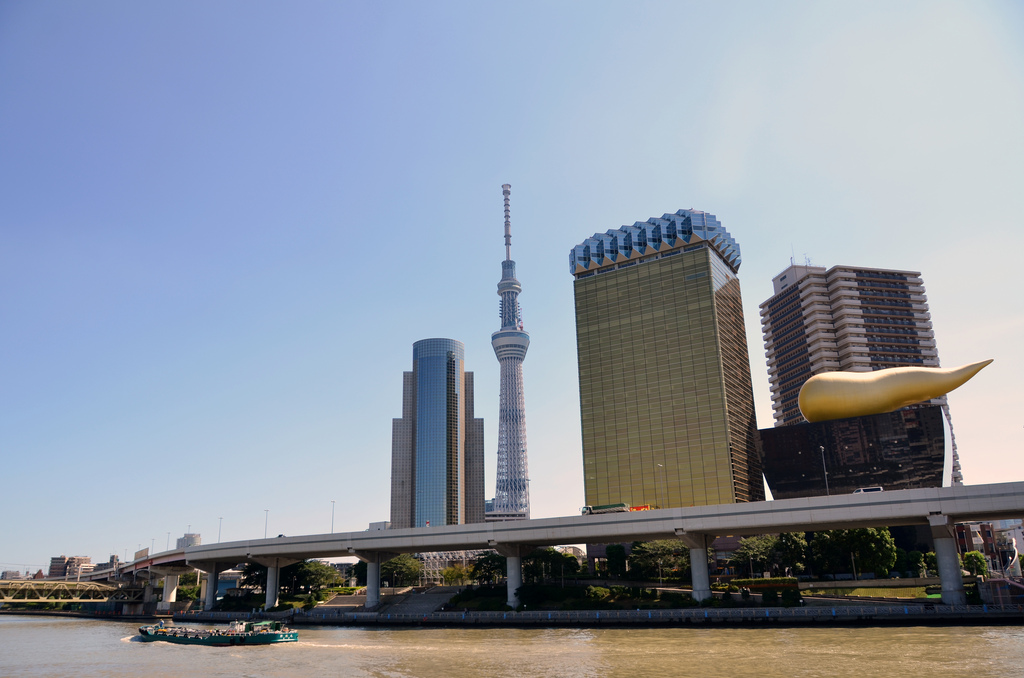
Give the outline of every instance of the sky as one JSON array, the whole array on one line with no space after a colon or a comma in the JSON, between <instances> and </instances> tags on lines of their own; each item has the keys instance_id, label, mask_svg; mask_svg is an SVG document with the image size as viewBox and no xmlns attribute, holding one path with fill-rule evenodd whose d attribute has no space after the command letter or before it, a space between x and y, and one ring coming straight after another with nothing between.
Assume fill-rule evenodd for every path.
<instances>
[{"instance_id":1,"label":"sky","mask_svg":"<svg viewBox=\"0 0 1024 678\"><path fill-rule=\"evenodd\" d=\"M758 306L772 294L771 279L791 262L917 270L923 274L942 365L950 367L993 357L994 363L948 397L966 484L1024 480L1024 416L1021 403L1024 304L1017 259L1024 246L1024 8L1016 2L354 2L93 2L5 0L0 9L0 569L37 570L56 555L129 556L138 548L162 549L189 530L206 542L356 530L389 517L391 419L401 416L402 371L412 370L412 343L431 336L460 339L476 381L476 413L485 419L487 496L494 493L499 367L488 341L499 327L497 287L504 255L501 183L511 183L512 245L530 351L524 363L532 516L573 515L584 502L570 248L591 235L686 207L712 212L740 244L742 289L758 423L773 424Z\"/></svg>"}]
</instances>

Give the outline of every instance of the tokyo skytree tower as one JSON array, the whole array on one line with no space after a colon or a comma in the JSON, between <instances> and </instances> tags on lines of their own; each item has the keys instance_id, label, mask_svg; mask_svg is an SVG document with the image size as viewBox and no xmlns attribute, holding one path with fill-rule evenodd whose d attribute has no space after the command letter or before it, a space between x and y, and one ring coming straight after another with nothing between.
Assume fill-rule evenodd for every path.
<instances>
[{"instance_id":1,"label":"tokyo skytree tower","mask_svg":"<svg viewBox=\"0 0 1024 678\"><path fill-rule=\"evenodd\" d=\"M502 263L502 277L496 289L500 298L501 329L492 334L492 346L500 365L500 395L498 432L496 493L493 508L496 513L519 514L525 519L529 518L530 510L525 409L522 364L529 346L529 335L524 330L518 298L522 288L515 276L515 263L510 257L511 242L509 200L510 184L503 184L506 258Z\"/></svg>"}]
</instances>

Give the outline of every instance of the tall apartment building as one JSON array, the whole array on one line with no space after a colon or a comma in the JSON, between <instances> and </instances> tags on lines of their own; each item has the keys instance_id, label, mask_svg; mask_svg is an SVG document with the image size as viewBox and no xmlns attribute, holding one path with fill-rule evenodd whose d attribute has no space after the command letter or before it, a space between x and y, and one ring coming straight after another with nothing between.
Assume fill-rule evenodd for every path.
<instances>
[{"instance_id":1,"label":"tall apartment building","mask_svg":"<svg viewBox=\"0 0 1024 678\"><path fill-rule=\"evenodd\" d=\"M181 549L201 545L201 535L198 533L186 533L181 537L176 539L176 548Z\"/></svg>"},{"instance_id":2,"label":"tall apartment building","mask_svg":"<svg viewBox=\"0 0 1024 678\"><path fill-rule=\"evenodd\" d=\"M413 346L413 371L403 373L403 398L402 417L393 421L391 504L391 529L484 522L483 420L474 418L473 373L464 370L464 344L452 339L435 338L418 341Z\"/></svg>"},{"instance_id":3,"label":"tall apartment building","mask_svg":"<svg viewBox=\"0 0 1024 678\"><path fill-rule=\"evenodd\" d=\"M693 210L681 210L590 237L570 251L570 268L574 281L586 503L592 505L619 503L665 507L718 504L764 500L763 479L755 442L756 432L748 355L737 272L740 264L739 246L711 213Z\"/></svg>"},{"instance_id":4,"label":"tall apartment building","mask_svg":"<svg viewBox=\"0 0 1024 678\"><path fill-rule=\"evenodd\" d=\"M775 427L803 423L798 404L800 388L807 379L818 373L832 371L866 371L905 366L939 367L939 360L924 287L920 272L847 266L822 267L806 265L792 265L773 278L773 296L760 305ZM962 481L954 443L953 448L953 483ZM930 402L941 406L948 423L947 400L943 397Z\"/></svg>"},{"instance_id":5,"label":"tall apartment building","mask_svg":"<svg viewBox=\"0 0 1024 678\"><path fill-rule=\"evenodd\" d=\"M51 557L50 565L47 576L50 578L74 577L91 571L91 557L85 556L75 556L69 557L62 555L57 557Z\"/></svg>"}]
</instances>

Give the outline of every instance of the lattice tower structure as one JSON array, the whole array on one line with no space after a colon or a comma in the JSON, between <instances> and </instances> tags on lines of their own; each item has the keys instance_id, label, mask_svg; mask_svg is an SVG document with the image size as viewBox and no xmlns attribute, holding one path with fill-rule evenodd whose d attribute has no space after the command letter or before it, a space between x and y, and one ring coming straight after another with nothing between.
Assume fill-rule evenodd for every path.
<instances>
[{"instance_id":1,"label":"lattice tower structure","mask_svg":"<svg viewBox=\"0 0 1024 678\"><path fill-rule=\"evenodd\" d=\"M492 346L500 365L500 386L496 491L493 510L503 513L520 513L524 519L529 519L530 511L525 404L522 366L530 343L529 336L524 330L518 298L522 288L515 276L515 263L511 258L510 211L509 205L510 185L505 183L502 187L504 196L505 238L506 259L502 262L502 277L497 287L500 303L501 329L492 334Z\"/></svg>"}]
</instances>

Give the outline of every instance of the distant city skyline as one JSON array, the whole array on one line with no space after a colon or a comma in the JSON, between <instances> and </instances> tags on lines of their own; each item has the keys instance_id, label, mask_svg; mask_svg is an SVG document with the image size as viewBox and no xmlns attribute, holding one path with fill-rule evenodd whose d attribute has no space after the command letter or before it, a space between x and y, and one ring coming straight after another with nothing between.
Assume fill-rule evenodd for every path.
<instances>
[{"instance_id":1,"label":"distant city skyline","mask_svg":"<svg viewBox=\"0 0 1024 678\"><path fill-rule=\"evenodd\" d=\"M921 271L944 366L994 358L994 364L949 396L966 484L1024 479L1024 424L1017 402L1024 375L1024 307L1012 254L1024 250L1024 40L1024 8L1017 3L673 3L560 5L443 3L259 5L232 0L199 6L101 1L97 3L3 3L0 15L0 318L0 412L0 446L5 464L0 509L9 519L0 549L0 570L45 570L55 554L89 555L97 563L191 531L224 541L353 530L388 519L391 436L412 344L425 337L457 337L475 378L475 416L484 419L484 488L495 488L500 374L489 339L495 329L496 186L515 186L515 259L532 346L522 369L529 407L530 510L533 518L575 514L585 499L572 279L565 271L567 251L587 235L680 207L712 211L743 246L743 310L758 427L774 422L757 305L772 294L771 280L789 260ZM685 40L664 40L672 27L685 29Z\"/></svg>"}]
</instances>

